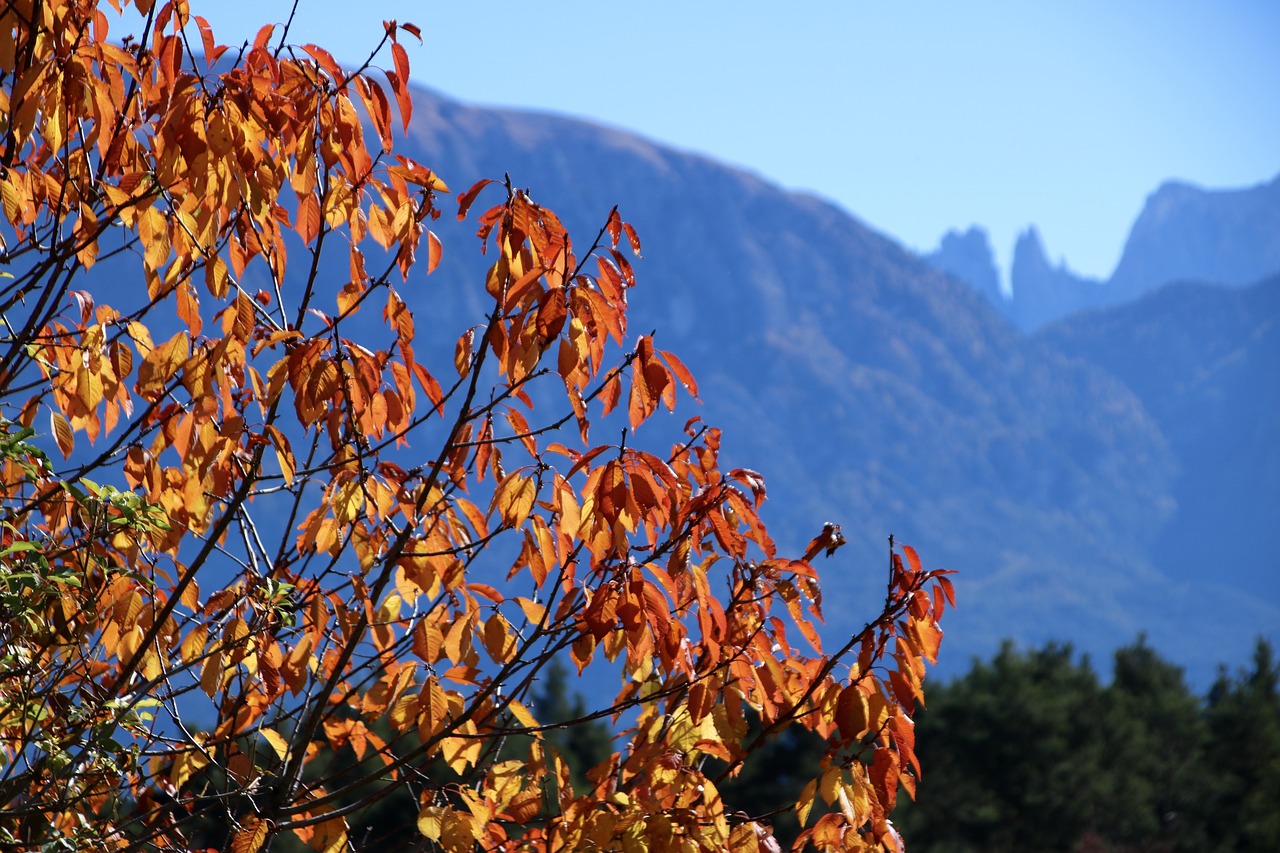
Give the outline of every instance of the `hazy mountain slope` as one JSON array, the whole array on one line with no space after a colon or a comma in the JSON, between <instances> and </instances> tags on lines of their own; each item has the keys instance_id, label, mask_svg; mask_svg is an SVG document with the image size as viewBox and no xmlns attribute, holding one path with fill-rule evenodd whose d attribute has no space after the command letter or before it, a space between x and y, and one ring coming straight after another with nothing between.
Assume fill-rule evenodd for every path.
<instances>
[{"instance_id":1,"label":"hazy mountain slope","mask_svg":"<svg viewBox=\"0 0 1280 853\"><path fill-rule=\"evenodd\" d=\"M457 189L504 172L559 212L582 240L616 202L644 239L646 260L637 266L642 285L634 294L633 330L657 329L660 345L684 355L702 382L706 406L697 413L727 430L726 451L732 463L760 467L770 480L770 519L779 538L800 545L827 519L842 523L853 544L830 563L827 602L832 637L854 628L885 560L885 537L891 532L920 548L930 563L962 569L962 605L950 631L955 662L990 650L1001 635L1031 641L1055 636L1073 638L1102 653L1145 629L1175 658L1196 664L1184 631L1163 627L1164 613L1194 610L1196 604L1152 571L1146 553L1174 508L1170 492L1177 465L1164 437L1136 395L1106 371L1018 335L985 300L833 206L808 196L787 193L754 176L610 129L557 117L469 108L423 93L411 129L411 148ZM451 319L466 306L462 279L475 273L466 239L441 223L448 249L440 271L422 287L419 317ZM1239 649L1259 629L1240 626ZM1224 656L1218 649L1204 657L1205 668Z\"/></svg>"},{"instance_id":2,"label":"hazy mountain slope","mask_svg":"<svg viewBox=\"0 0 1280 853\"><path fill-rule=\"evenodd\" d=\"M1273 605L1280 605L1280 406L1280 282L1280 275L1244 289L1189 283L1169 285L1130 304L1107 311L1086 313L1048 328L1039 338L1062 352L1098 364L1122 379L1140 398L1169 440L1180 467L1172 493L1177 506L1152 548L1157 566L1182 583L1238 584Z\"/></svg>"}]
</instances>

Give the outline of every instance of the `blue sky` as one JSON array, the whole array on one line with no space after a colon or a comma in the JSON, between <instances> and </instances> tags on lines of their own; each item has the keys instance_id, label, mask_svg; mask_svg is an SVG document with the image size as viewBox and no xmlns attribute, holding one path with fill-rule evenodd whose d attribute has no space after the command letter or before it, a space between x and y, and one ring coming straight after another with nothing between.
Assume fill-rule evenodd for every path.
<instances>
[{"instance_id":1,"label":"blue sky","mask_svg":"<svg viewBox=\"0 0 1280 853\"><path fill-rule=\"evenodd\" d=\"M1280 4L1274 0L1164 0L1157 2L982 2L720 2L716 0L614 4L597 2L489 3L300 0L293 35L326 47L341 61L359 61L379 37L385 17L416 23L423 29L425 45L409 44L414 80L467 102L532 108L590 118L751 169L787 187L815 191L916 250L932 249L946 229L980 223L989 230L1005 277L1016 233L1036 223L1054 260L1064 258L1077 272L1108 276L1146 196L1166 179L1177 178L1208 187L1243 187L1280 174ZM237 45L263 24L287 19L292 2L193 2L193 12L209 18L220 41Z\"/></svg>"}]
</instances>

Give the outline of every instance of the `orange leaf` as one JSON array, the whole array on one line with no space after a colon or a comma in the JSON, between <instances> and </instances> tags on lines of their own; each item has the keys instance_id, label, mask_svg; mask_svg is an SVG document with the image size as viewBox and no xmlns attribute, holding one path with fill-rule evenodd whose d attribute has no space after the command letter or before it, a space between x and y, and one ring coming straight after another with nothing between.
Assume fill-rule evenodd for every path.
<instances>
[{"instance_id":1,"label":"orange leaf","mask_svg":"<svg viewBox=\"0 0 1280 853\"><path fill-rule=\"evenodd\" d=\"M137 393L145 399L152 401L158 400L162 396L169 381L186 361L189 355L189 344L186 332L179 332L168 341L153 349L146 355L140 368L137 384Z\"/></svg>"},{"instance_id":2,"label":"orange leaf","mask_svg":"<svg viewBox=\"0 0 1280 853\"><path fill-rule=\"evenodd\" d=\"M406 81L409 79L410 71L408 55L403 46L396 42L393 42L391 48L395 70L400 79Z\"/></svg>"},{"instance_id":3,"label":"orange leaf","mask_svg":"<svg viewBox=\"0 0 1280 853\"><path fill-rule=\"evenodd\" d=\"M632 251L637 257L641 257L641 246L640 241L634 229L629 223L623 222L622 227L629 241Z\"/></svg>"},{"instance_id":4,"label":"orange leaf","mask_svg":"<svg viewBox=\"0 0 1280 853\"><path fill-rule=\"evenodd\" d=\"M485 648L494 661L500 664L506 663L514 655L517 645L509 630L510 626L505 618L500 613L494 612L484 624L483 633Z\"/></svg>"},{"instance_id":5,"label":"orange leaf","mask_svg":"<svg viewBox=\"0 0 1280 853\"><path fill-rule=\"evenodd\" d=\"M269 42L275 29L274 25L268 24L261 27L256 36L253 45L256 48L265 48Z\"/></svg>"},{"instance_id":6,"label":"orange leaf","mask_svg":"<svg viewBox=\"0 0 1280 853\"><path fill-rule=\"evenodd\" d=\"M337 83L342 85L345 81L345 76L341 68L332 55L328 51L313 44L302 45L302 50L308 53L330 76Z\"/></svg>"},{"instance_id":7,"label":"orange leaf","mask_svg":"<svg viewBox=\"0 0 1280 853\"><path fill-rule=\"evenodd\" d=\"M392 150L393 144L391 133L391 119L389 103L384 92L378 83L363 76L356 76L354 80L356 89L379 135L383 150L388 152Z\"/></svg>"},{"instance_id":8,"label":"orange leaf","mask_svg":"<svg viewBox=\"0 0 1280 853\"><path fill-rule=\"evenodd\" d=\"M656 402L647 386L645 374L641 368L639 358L633 363L632 384L628 409L631 429L634 430L656 410Z\"/></svg>"},{"instance_id":9,"label":"orange leaf","mask_svg":"<svg viewBox=\"0 0 1280 853\"><path fill-rule=\"evenodd\" d=\"M51 422L55 440L65 459L69 457L74 449L74 436L68 420L60 412L51 412Z\"/></svg>"},{"instance_id":10,"label":"orange leaf","mask_svg":"<svg viewBox=\"0 0 1280 853\"><path fill-rule=\"evenodd\" d=\"M242 820L240 829L233 838L231 847L232 853L257 853L265 843L269 830L269 824L265 821L251 815Z\"/></svg>"},{"instance_id":11,"label":"orange leaf","mask_svg":"<svg viewBox=\"0 0 1280 853\"><path fill-rule=\"evenodd\" d=\"M471 362L474 343L474 329L469 329L459 337L455 347L455 369L460 377L465 377L469 371Z\"/></svg>"},{"instance_id":12,"label":"orange leaf","mask_svg":"<svg viewBox=\"0 0 1280 853\"><path fill-rule=\"evenodd\" d=\"M428 275L435 271L441 260L443 249L441 242L434 232L427 230L428 252L428 258L427 271Z\"/></svg>"},{"instance_id":13,"label":"orange leaf","mask_svg":"<svg viewBox=\"0 0 1280 853\"><path fill-rule=\"evenodd\" d=\"M286 485L292 485L295 471L295 460L291 448L287 439L281 431L273 425L267 425L266 430L277 457Z\"/></svg>"},{"instance_id":14,"label":"orange leaf","mask_svg":"<svg viewBox=\"0 0 1280 853\"><path fill-rule=\"evenodd\" d=\"M318 199L314 193L306 193L299 202L296 218L296 230L306 244L314 241L320 232L321 220L320 209Z\"/></svg>"},{"instance_id":15,"label":"orange leaf","mask_svg":"<svg viewBox=\"0 0 1280 853\"><path fill-rule=\"evenodd\" d=\"M842 689L837 702L836 715L836 723L842 737L848 740L860 738L867 730L869 722L870 712L866 695L860 689L856 683Z\"/></svg>"}]
</instances>

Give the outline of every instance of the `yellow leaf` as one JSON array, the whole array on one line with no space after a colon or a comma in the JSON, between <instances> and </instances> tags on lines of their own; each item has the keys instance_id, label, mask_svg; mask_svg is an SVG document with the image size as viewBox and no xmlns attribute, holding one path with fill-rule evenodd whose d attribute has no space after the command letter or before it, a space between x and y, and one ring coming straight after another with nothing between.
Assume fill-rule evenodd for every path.
<instances>
[{"instance_id":1,"label":"yellow leaf","mask_svg":"<svg viewBox=\"0 0 1280 853\"><path fill-rule=\"evenodd\" d=\"M494 494L494 506L502 518L504 525L513 528L521 526L531 513L535 502L537 491L535 481L516 472L511 472L502 482Z\"/></svg>"},{"instance_id":2,"label":"yellow leaf","mask_svg":"<svg viewBox=\"0 0 1280 853\"><path fill-rule=\"evenodd\" d=\"M181 644L180 651L181 658L184 663L190 663L204 653L207 641L208 626L199 622L188 634Z\"/></svg>"},{"instance_id":3,"label":"yellow leaf","mask_svg":"<svg viewBox=\"0 0 1280 853\"><path fill-rule=\"evenodd\" d=\"M355 520L364 504L363 490L360 483L353 479L349 479L338 486L334 491L330 500L335 519L340 523L347 524Z\"/></svg>"},{"instance_id":4,"label":"yellow leaf","mask_svg":"<svg viewBox=\"0 0 1280 853\"><path fill-rule=\"evenodd\" d=\"M272 729L263 728L259 731L263 737L271 746L281 761L286 761L289 751L289 745L286 739L278 732Z\"/></svg>"},{"instance_id":5,"label":"yellow leaf","mask_svg":"<svg viewBox=\"0 0 1280 853\"><path fill-rule=\"evenodd\" d=\"M824 773L819 784L819 792L826 803L830 804L834 803L843 784L843 771L838 767L830 767Z\"/></svg>"},{"instance_id":6,"label":"yellow leaf","mask_svg":"<svg viewBox=\"0 0 1280 853\"><path fill-rule=\"evenodd\" d=\"M192 577L183 590L180 599L180 603L185 607L194 611L199 608L199 587L197 581Z\"/></svg>"},{"instance_id":7,"label":"yellow leaf","mask_svg":"<svg viewBox=\"0 0 1280 853\"><path fill-rule=\"evenodd\" d=\"M153 349L147 353L139 370L137 389L140 396L150 401L158 400L163 394L169 380L173 377L186 361L189 355L189 342L185 332L179 332L168 341Z\"/></svg>"},{"instance_id":8,"label":"yellow leaf","mask_svg":"<svg viewBox=\"0 0 1280 853\"><path fill-rule=\"evenodd\" d=\"M797 817L800 825L803 826L806 824L814 802L817 788L817 780L810 780L806 785L797 803Z\"/></svg>"},{"instance_id":9,"label":"yellow leaf","mask_svg":"<svg viewBox=\"0 0 1280 853\"><path fill-rule=\"evenodd\" d=\"M506 663L514 655L516 648L516 639L511 635L509 623L500 613L495 612L485 623L483 634L486 649L496 663Z\"/></svg>"},{"instance_id":10,"label":"yellow leaf","mask_svg":"<svg viewBox=\"0 0 1280 853\"><path fill-rule=\"evenodd\" d=\"M206 658L203 663L200 681L201 687L210 698L214 698L221 687L223 674L223 662L221 653L215 653Z\"/></svg>"},{"instance_id":11,"label":"yellow leaf","mask_svg":"<svg viewBox=\"0 0 1280 853\"><path fill-rule=\"evenodd\" d=\"M177 788L181 788L189 780L192 775L207 766L211 763L204 753L197 749L181 753L175 760L170 770L169 781Z\"/></svg>"},{"instance_id":12,"label":"yellow leaf","mask_svg":"<svg viewBox=\"0 0 1280 853\"><path fill-rule=\"evenodd\" d=\"M530 624L535 625L540 624L546 611L545 606L527 598L519 597L516 600Z\"/></svg>"},{"instance_id":13,"label":"yellow leaf","mask_svg":"<svg viewBox=\"0 0 1280 853\"><path fill-rule=\"evenodd\" d=\"M127 326L128 333L138 346L140 352L148 353L155 348L150 334L146 326L136 321L130 321Z\"/></svg>"},{"instance_id":14,"label":"yellow leaf","mask_svg":"<svg viewBox=\"0 0 1280 853\"><path fill-rule=\"evenodd\" d=\"M861 822L848 795L847 789L844 784L839 784L837 792L837 797L839 804L839 808L851 826L858 826Z\"/></svg>"},{"instance_id":15,"label":"yellow leaf","mask_svg":"<svg viewBox=\"0 0 1280 853\"><path fill-rule=\"evenodd\" d=\"M17 191L8 178L0 180L0 201L2 201L5 216L12 223L16 223L21 215L22 211L22 205Z\"/></svg>"},{"instance_id":16,"label":"yellow leaf","mask_svg":"<svg viewBox=\"0 0 1280 853\"><path fill-rule=\"evenodd\" d=\"M537 728L540 724L536 719L523 704L512 699L508 704L508 709L520 724L529 728Z\"/></svg>"},{"instance_id":17,"label":"yellow leaf","mask_svg":"<svg viewBox=\"0 0 1280 853\"><path fill-rule=\"evenodd\" d=\"M274 448L286 485L291 485L293 481L295 472L295 459L288 441L281 431L273 425L266 426L268 436Z\"/></svg>"},{"instance_id":18,"label":"yellow leaf","mask_svg":"<svg viewBox=\"0 0 1280 853\"><path fill-rule=\"evenodd\" d=\"M220 257L216 255L207 261L205 267L205 281L207 289L218 300L224 299L228 294L230 286L230 275L225 261Z\"/></svg>"},{"instance_id":19,"label":"yellow leaf","mask_svg":"<svg viewBox=\"0 0 1280 853\"><path fill-rule=\"evenodd\" d=\"M444 807L431 805L421 809L417 821L417 826L421 834L430 841L438 842L443 834L445 816L450 811Z\"/></svg>"}]
</instances>

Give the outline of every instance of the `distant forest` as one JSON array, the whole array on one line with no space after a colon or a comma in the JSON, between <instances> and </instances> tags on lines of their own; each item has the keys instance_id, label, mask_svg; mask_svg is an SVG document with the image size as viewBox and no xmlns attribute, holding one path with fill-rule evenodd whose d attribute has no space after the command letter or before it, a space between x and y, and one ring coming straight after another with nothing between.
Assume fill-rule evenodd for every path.
<instances>
[{"instance_id":1,"label":"distant forest","mask_svg":"<svg viewBox=\"0 0 1280 853\"><path fill-rule=\"evenodd\" d=\"M965 676L949 683L929 685L928 708L917 715L918 748L924 771L917 803L901 803L895 817L912 851L1143 851L1280 851L1280 671L1271 645L1259 639L1250 666L1231 673L1224 666L1206 695L1198 696L1188 688L1180 668L1164 660L1141 640L1115 652L1111 684L1103 686L1088 660L1076 656L1070 646L1054 645L1021 653L1007 643L991 662L976 663Z\"/></svg>"}]
</instances>

